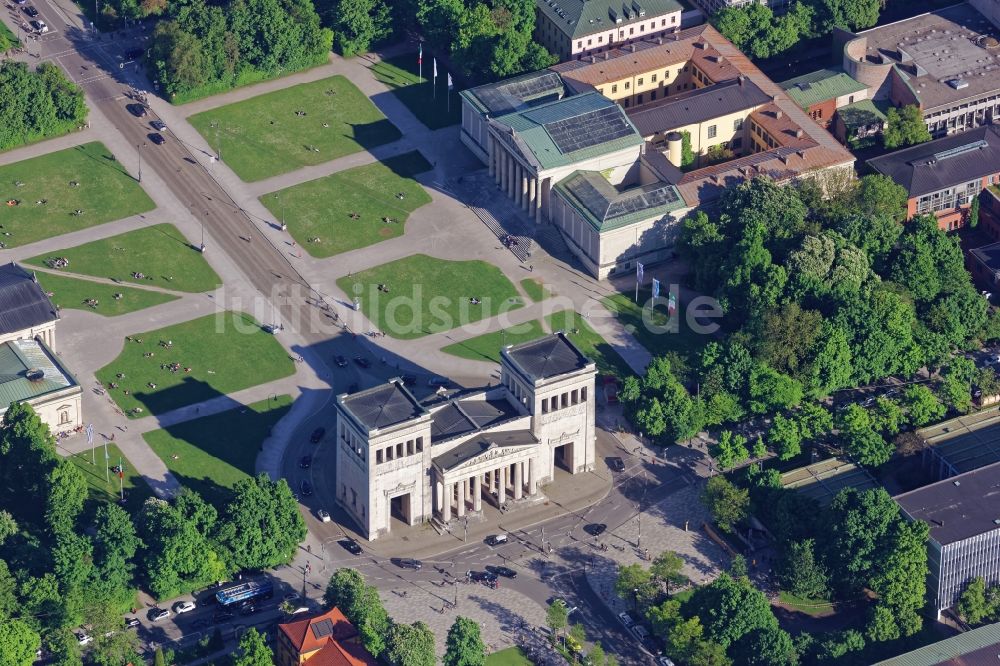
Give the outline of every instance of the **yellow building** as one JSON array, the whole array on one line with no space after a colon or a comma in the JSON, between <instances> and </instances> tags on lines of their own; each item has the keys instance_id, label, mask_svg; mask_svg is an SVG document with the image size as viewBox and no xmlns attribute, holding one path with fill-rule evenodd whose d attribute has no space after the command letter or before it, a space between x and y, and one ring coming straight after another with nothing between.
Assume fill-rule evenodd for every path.
<instances>
[{"instance_id":1,"label":"yellow building","mask_svg":"<svg viewBox=\"0 0 1000 666\"><path fill-rule=\"evenodd\" d=\"M321 615L293 622L278 625L276 654L275 659L276 666L298 666L308 662L309 666L375 666L375 660L361 644L359 634L355 628L338 608L334 608Z\"/></svg>"}]
</instances>

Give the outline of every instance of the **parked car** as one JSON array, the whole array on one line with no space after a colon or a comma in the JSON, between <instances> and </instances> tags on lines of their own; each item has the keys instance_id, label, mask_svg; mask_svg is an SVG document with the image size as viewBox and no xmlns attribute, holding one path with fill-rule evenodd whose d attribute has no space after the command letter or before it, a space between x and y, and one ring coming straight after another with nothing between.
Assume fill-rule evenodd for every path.
<instances>
[{"instance_id":1,"label":"parked car","mask_svg":"<svg viewBox=\"0 0 1000 666\"><path fill-rule=\"evenodd\" d=\"M502 545L508 543L508 534L498 534L496 535L491 535L486 538L485 543L490 546L497 546Z\"/></svg>"},{"instance_id":2,"label":"parked car","mask_svg":"<svg viewBox=\"0 0 1000 666\"><path fill-rule=\"evenodd\" d=\"M485 568L489 573L508 578L513 579L517 577L517 572L509 567L490 565Z\"/></svg>"},{"instance_id":3,"label":"parked car","mask_svg":"<svg viewBox=\"0 0 1000 666\"><path fill-rule=\"evenodd\" d=\"M602 523L592 523L584 526L584 531L588 534L592 536L599 536L605 532L607 528L607 525Z\"/></svg>"},{"instance_id":4,"label":"parked car","mask_svg":"<svg viewBox=\"0 0 1000 666\"><path fill-rule=\"evenodd\" d=\"M134 629L139 627L141 623L139 619L134 617L124 619L124 629Z\"/></svg>"},{"instance_id":5,"label":"parked car","mask_svg":"<svg viewBox=\"0 0 1000 666\"><path fill-rule=\"evenodd\" d=\"M155 622L169 617L171 612L167 609L158 608L154 608L150 614L150 619Z\"/></svg>"},{"instance_id":6,"label":"parked car","mask_svg":"<svg viewBox=\"0 0 1000 666\"><path fill-rule=\"evenodd\" d=\"M300 492L302 496L307 497L312 495L313 491L311 484L305 480L300 481Z\"/></svg>"},{"instance_id":7,"label":"parked car","mask_svg":"<svg viewBox=\"0 0 1000 666\"><path fill-rule=\"evenodd\" d=\"M410 387L415 385L418 379L413 375L407 374L401 375L401 379L404 385Z\"/></svg>"},{"instance_id":8,"label":"parked car","mask_svg":"<svg viewBox=\"0 0 1000 666\"><path fill-rule=\"evenodd\" d=\"M40 20L32 20L30 23L31 27L37 32L42 34L47 33L49 29L45 22Z\"/></svg>"},{"instance_id":9,"label":"parked car","mask_svg":"<svg viewBox=\"0 0 1000 666\"><path fill-rule=\"evenodd\" d=\"M93 641L93 637L86 633L82 631L78 631L74 633L76 637L80 646L84 646L87 645Z\"/></svg>"},{"instance_id":10,"label":"parked car","mask_svg":"<svg viewBox=\"0 0 1000 666\"><path fill-rule=\"evenodd\" d=\"M38 16L39 14L38 10L32 5L27 5L23 10L26 15L33 18Z\"/></svg>"},{"instance_id":11,"label":"parked car","mask_svg":"<svg viewBox=\"0 0 1000 666\"><path fill-rule=\"evenodd\" d=\"M632 633L641 641L645 642L650 636L647 630L641 625L635 624L631 629Z\"/></svg>"},{"instance_id":12,"label":"parked car","mask_svg":"<svg viewBox=\"0 0 1000 666\"><path fill-rule=\"evenodd\" d=\"M475 582L497 581L497 575L487 571L481 571L469 570L466 575L469 579Z\"/></svg>"},{"instance_id":13,"label":"parked car","mask_svg":"<svg viewBox=\"0 0 1000 666\"><path fill-rule=\"evenodd\" d=\"M194 603L190 601L181 601L176 604L174 610L176 614L181 614L189 612L194 611L196 607Z\"/></svg>"},{"instance_id":14,"label":"parked car","mask_svg":"<svg viewBox=\"0 0 1000 666\"><path fill-rule=\"evenodd\" d=\"M315 429L312 433L310 437L310 442L314 444L318 444L323 438L325 434L325 428L320 427Z\"/></svg>"},{"instance_id":15,"label":"parked car","mask_svg":"<svg viewBox=\"0 0 1000 666\"><path fill-rule=\"evenodd\" d=\"M145 117L148 113L147 108L142 104L135 103L126 105L126 109L133 115L140 118Z\"/></svg>"},{"instance_id":16,"label":"parked car","mask_svg":"<svg viewBox=\"0 0 1000 666\"><path fill-rule=\"evenodd\" d=\"M360 555L363 551L359 543L352 539L343 539L338 542L343 548L352 554L356 555Z\"/></svg>"},{"instance_id":17,"label":"parked car","mask_svg":"<svg viewBox=\"0 0 1000 666\"><path fill-rule=\"evenodd\" d=\"M161 134L157 133L150 133L148 136L149 140L156 145L163 145L165 142L165 138Z\"/></svg>"},{"instance_id":18,"label":"parked car","mask_svg":"<svg viewBox=\"0 0 1000 666\"><path fill-rule=\"evenodd\" d=\"M617 615L619 620L627 629L632 627L635 623L635 620L626 612L622 612Z\"/></svg>"},{"instance_id":19,"label":"parked car","mask_svg":"<svg viewBox=\"0 0 1000 666\"><path fill-rule=\"evenodd\" d=\"M346 367L348 363L347 359L341 355L334 355L334 361L337 366L341 368Z\"/></svg>"},{"instance_id":20,"label":"parked car","mask_svg":"<svg viewBox=\"0 0 1000 666\"><path fill-rule=\"evenodd\" d=\"M318 509L317 515L321 522L326 523L331 522L331 517L328 511L324 509Z\"/></svg>"},{"instance_id":21,"label":"parked car","mask_svg":"<svg viewBox=\"0 0 1000 666\"><path fill-rule=\"evenodd\" d=\"M625 465L621 457L612 457L607 459L608 467L613 471L617 472L621 472L625 471Z\"/></svg>"},{"instance_id":22,"label":"parked car","mask_svg":"<svg viewBox=\"0 0 1000 666\"><path fill-rule=\"evenodd\" d=\"M233 618L234 616L233 612L227 609L220 609L213 614L213 622L217 624Z\"/></svg>"},{"instance_id":23,"label":"parked car","mask_svg":"<svg viewBox=\"0 0 1000 666\"><path fill-rule=\"evenodd\" d=\"M362 368L368 369L371 365L371 362L366 358L359 355L354 357L355 364Z\"/></svg>"},{"instance_id":24,"label":"parked car","mask_svg":"<svg viewBox=\"0 0 1000 666\"><path fill-rule=\"evenodd\" d=\"M239 609L239 614L242 616L249 616L257 612L256 606L253 604L242 604Z\"/></svg>"},{"instance_id":25,"label":"parked car","mask_svg":"<svg viewBox=\"0 0 1000 666\"><path fill-rule=\"evenodd\" d=\"M303 469L308 469L311 467L312 459L312 455L305 455L300 459L299 463L299 467Z\"/></svg>"},{"instance_id":26,"label":"parked car","mask_svg":"<svg viewBox=\"0 0 1000 666\"><path fill-rule=\"evenodd\" d=\"M431 377L428 381L428 386L433 387L444 387L450 385L450 380L446 378L438 376L434 376L436 377Z\"/></svg>"},{"instance_id":27,"label":"parked car","mask_svg":"<svg viewBox=\"0 0 1000 666\"><path fill-rule=\"evenodd\" d=\"M660 655L656 660L659 666L675 666L674 662L667 657Z\"/></svg>"},{"instance_id":28,"label":"parked car","mask_svg":"<svg viewBox=\"0 0 1000 666\"><path fill-rule=\"evenodd\" d=\"M163 121L159 120L153 120L149 123L151 127L159 132L165 131L167 129L167 125Z\"/></svg>"},{"instance_id":29,"label":"parked car","mask_svg":"<svg viewBox=\"0 0 1000 666\"><path fill-rule=\"evenodd\" d=\"M420 570L422 567L422 562L412 558L391 558L391 562L395 565L400 568L414 570Z\"/></svg>"}]
</instances>

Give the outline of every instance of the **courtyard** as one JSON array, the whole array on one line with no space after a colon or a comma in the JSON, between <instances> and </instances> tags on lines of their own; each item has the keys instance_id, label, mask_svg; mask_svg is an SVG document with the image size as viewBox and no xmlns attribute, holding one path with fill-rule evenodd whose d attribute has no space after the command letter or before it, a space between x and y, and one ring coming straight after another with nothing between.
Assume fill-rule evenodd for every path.
<instances>
[{"instance_id":1,"label":"courtyard","mask_svg":"<svg viewBox=\"0 0 1000 666\"><path fill-rule=\"evenodd\" d=\"M157 330L137 333L126 337L123 350L115 360L97 372L96 377L121 410L131 418L159 414L295 374L294 362L279 342L249 315L232 312L220 312Z\"/></svg>"},{"instance_id":2,"label":"courtyard","mask_svg":"<svg viewBox=\"0 0 1000 666\"><path fill-rule=\"evenodd\" d=\"M0 247L12 248L149 211L154 208L153 202L102 143L92 142L0 167L0 202L4 211L0 240Z\"/></svg>"},{"instance_id":3,"label":"courtyard","mask_svg":"<svg viewBox=\"0 0 1000 666\"><path fill-rule=\"evenodd\" d=\"M323 80L301 84L193 115L187 119L222 159L242 180L250 182L332 160L336 158L397 140L401 136L399 131L368 98L343 76L335 76Z\"/></svg>"},{"instance_id":4,"label":"courtyard","mask_svg":"<svg viewBox=\"0 0 1000 666\"><path fill-rule=\"evenodd\" d=\"M222 281L202 255L177 228L170 224L158 224L87 243L76 247L58 250L27 259L26 263L124 283L133 283L178 291L195 293L214 290Z\"/></svg>"},{"instance_id":5,"label":"courtyard","mask_svg":"<svg viewBox=\"0 0 1000 666\"><path fill-rule=\"evenodd\" d=\"M430 197L413 177L432 168L420 152L412 151L383 161L349 169L261 196L260 200L276 218L286 222L293 240L314 258L325 258L403 235L407 219L413 211L431 202Z\"/></svg>"}]
</instances>

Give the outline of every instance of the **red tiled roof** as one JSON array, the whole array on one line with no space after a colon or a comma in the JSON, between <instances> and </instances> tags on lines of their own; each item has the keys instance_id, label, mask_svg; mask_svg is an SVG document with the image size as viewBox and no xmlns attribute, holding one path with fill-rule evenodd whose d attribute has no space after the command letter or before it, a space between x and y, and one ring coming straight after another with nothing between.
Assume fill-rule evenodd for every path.
<instances>
[{"instance_id":1,"label":"red tiled roof","mask_svg":"<svg viewBox=\"0 0 1000 666\"><path fill-rule=\"evenodd\" d=\"M327 639L327 644L309 658L307 663L311 666L376 666L376 661L364 647L355 643L344 643L331 639Z\"/></svg>"},{"instance_id":2,"label":"red tiled roof","mask_svg":"<svg viewBox=\"0 0 1000 666\"><path fill-rule=\"evenodd\" d=\"M312 652L321 648L331 642L344 641L354 638L359 634L356 629L338 608L334 607L330 611L318 616L284 624L279 624L279 628L288 638L299 654ZM331 631L327 634L322 631L314 631L313 628L317 625L322 625L328 619L332 625Z\"/></svg>"}]
</instances>

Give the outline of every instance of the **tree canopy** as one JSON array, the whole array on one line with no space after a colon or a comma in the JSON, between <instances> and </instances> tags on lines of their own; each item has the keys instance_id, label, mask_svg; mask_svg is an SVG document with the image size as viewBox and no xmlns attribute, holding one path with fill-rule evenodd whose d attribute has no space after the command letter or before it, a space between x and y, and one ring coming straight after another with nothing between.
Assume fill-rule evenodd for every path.
<instances>
[{"instance_id":1,"label":"tree canopy","mask_svg":"<svg viewBox=\"0 0 1000 666\"><path fill-rule=\"evenodd\" d=\"M486 657L486 650L480 634L479 626L475 621L459 615L449 630L446 641L446 649L443 661L444 666L484 666Z\"/></svg>"},{"instance_id":2,"label":"tree canopy","mask_svg":"<svg viewBox=\"0 0 1000 666\"><path fill-rule=\"evenodd\" d=\"M930 141L932 137L924 122L920 108L916 105L908 105L901 108L890 107L886 115L887 119L887 124L883 134L883 146L888 149L896 149Z\"/></svg>"},{"instance_id":3,"label":"tree canopy","mask_svg":"<svg viewBox=\"0 0 1000 666\"><path fill-rule=\"evenodd\" d=\"M24 63L4 59L0 64L0 99L5 100L0 106L0 151L66 133L86 124L88 113L82 89L67 79L59 67L51 63L41 63L34 71Z\"/></svg>"}]
</instances>

